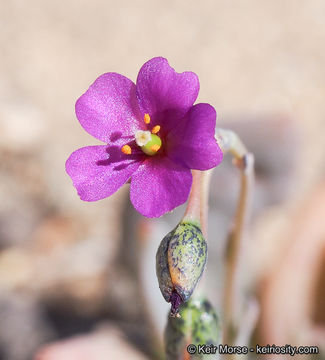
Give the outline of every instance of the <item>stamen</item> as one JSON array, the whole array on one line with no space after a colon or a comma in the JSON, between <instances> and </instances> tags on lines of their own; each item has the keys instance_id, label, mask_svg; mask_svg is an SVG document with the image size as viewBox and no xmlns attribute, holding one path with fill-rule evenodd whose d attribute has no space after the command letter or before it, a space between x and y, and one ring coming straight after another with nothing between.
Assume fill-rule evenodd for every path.
<instances>
[{"instance_id":1,"label":"stamen","mask_svg":"<svg viewBox=\"0 0 325 360\"><path fill-rule=\"evenodd\" d=\"M121 150L124 154L129 155L132 153L131 147L128 145L124 145L121 149Z\"/></svg>"},{"instance_id":2,"label":"stamen","mask_svg":"<svg viewBox=\"0 0 325 360\"><path fill-rule=\"evenodd\" d=\"M161 127L158 125L156 125L156 127L155 125L151 131L153 134L157 134L160 130Z\"/></svg>"},{"instance_id":3,"label":"stamen","mask_svg":"<svg viewBox=\"0 0 325 360\"><path fill-rule=\"evenodd\" d=\"M144 116L144 122L147 124L149 124L151 120L150 116L147 112Z\"/></svg>"},{"instance_id":4,"label":"stamen","mask_svg":"<svg viewBox=\"0 0 325 360\"><path fill-rule=\"evenodd\" d=\"M157 152L160 148L161 146L157 144L155 144L151 146L150 149L155 152Z\"/></svg>"}]
</instances>

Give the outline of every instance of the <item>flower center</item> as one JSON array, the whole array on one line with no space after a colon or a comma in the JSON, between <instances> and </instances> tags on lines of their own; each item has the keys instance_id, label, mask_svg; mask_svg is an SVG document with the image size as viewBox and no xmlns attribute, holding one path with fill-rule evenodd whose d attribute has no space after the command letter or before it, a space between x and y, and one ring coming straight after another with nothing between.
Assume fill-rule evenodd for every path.
<instances>
[{"instance_id":1,"label":"flower center","mask_svg":"<svg viewBox=\"0 0 325 360\"><path fill-rule=\"evenodd\" d=\"M146 155L152 156L156 154L161 147L162 143L160 137L153 133L150 133L150 131L146 131L138 130L135 134L135 139L137 144Z\"/></svg>"},{"instance_id":2,"label":"flower center","mask_svg":"<svg viewBox=\"0 0 325 360\"><path fill-rule=\"evenodd\" d=\"M141 149L144 153L150 156L156 155L162 145L162 140L157 134L160 130L161 127L159 125L155 125L151 130L151 132L148 130L145 131L141 130L136 131L135 136L135 142ZM129 155L133 152L129 145L125 145L120 149L124 154ZM151 121L149 114L144 114L144 120L145 124L149 125Z\"/></svg>"}]
</instances>

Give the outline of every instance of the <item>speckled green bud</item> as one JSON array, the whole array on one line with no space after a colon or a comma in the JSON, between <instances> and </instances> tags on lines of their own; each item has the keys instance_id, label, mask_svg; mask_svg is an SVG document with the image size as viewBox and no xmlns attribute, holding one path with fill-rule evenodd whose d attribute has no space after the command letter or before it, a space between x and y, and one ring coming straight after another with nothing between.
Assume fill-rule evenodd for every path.
<instances>
[{"instance_id":1,"label":"speckled green bud","mask_svg":"<svg viewBox=\"0 0 325 360\"><path fill-rule=\"evenodd\" d=\"M156 271L161 292L167 302L171 302L172 306L171 311L171 315L177 315L179 305L183 302L188 301L203 272L207 258L207 245L200 228L197 224L186 222L181 222L168 234L164 237L158 249L156 257Z\"/></svg>"},{"instance_id":2,"label":"speckled green bud","mask_svg":"<svg viewBox=\"0 0 325 360\"><path fill-rule=\"evenodd\" d=\"M165 343L167 360L190 359L211 359L215 358L215 355L210 355L196 354L190 355L187 351L187 345L192 344L197 345L204 344L208 345L212 344L217 346L221 340L221 327L220 322L215 311L210 303L207 299L203 298L204 299L192 299L180 306L180 311L181 319L176 319L169 316L169 317L165 333Z\"/></svg>"}]
</instances>

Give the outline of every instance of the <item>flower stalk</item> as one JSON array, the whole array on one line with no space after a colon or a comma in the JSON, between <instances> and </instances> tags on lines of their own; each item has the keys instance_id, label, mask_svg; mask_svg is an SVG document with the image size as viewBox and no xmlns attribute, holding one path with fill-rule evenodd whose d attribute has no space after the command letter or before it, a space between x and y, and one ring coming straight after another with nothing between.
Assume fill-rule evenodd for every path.
<instances>
[{"instance_id":1,"label":"flower stalk","mask_svg":"<svg viewBox=\"0 0 325 360\"><path fill-rule=\"evenodd\" d=\"M192 174L193 178L191 190L188 201L186 210L182 221L186 221L190 222L195 223L199 226L203 225L201 222L202 220L201 216L202 214L201 201L202 193L201 195L202 188L201 184L203 176L202 172L198 170L192 170Z\"/></svg>"},{"instance_id":2,"label":"flower stalk","mask_svg":"<svg viewBox=\"0 0 325 360\"><path fill-rule=\"evenodd\" d=\"M206 171L192 170L192 174L193 178L192 186L183 220L197 222L201 227L202 233L207 240L208 226L208 212L209 208L208 204L209 190L212 172L214 170L212 169Z\"/></svg>"},{"instance_id":3,"label":"flower stalk","mask_svg":"<svg viewBox=\"0 0 325 360\"><path fill-rule=\"evenodd\" d=\"M208 215L209 205L208 201L209 195L209 191L212 173L213 169L209 170L208 170L201 173L200 195L201 202L200 200L201 207L200 205L200 219L202 231L202 232L207 240L208 232Z\"/></svg>"}]
</instances>

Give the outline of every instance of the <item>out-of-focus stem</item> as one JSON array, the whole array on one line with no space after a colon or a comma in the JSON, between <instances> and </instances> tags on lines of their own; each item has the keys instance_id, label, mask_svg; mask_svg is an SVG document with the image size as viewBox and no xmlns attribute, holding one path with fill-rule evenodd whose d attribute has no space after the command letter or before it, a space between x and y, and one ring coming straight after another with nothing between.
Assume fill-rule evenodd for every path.
<instances>
[{"instance_id":1,"label":"out-of-focus stem","mask_svg":"<svg viewBox=\"0 0 325 360\"><path fill-rule=\"evenodd\" d=\"M237 135L230 130L217 129L216 136L218 143L224 152L230 152L234 158L234 163L241 172L240 191L233 226L228 238L226 258L226 273L224 299L224 343L232 345L236 334L236 325L234 317L239 314L239 306L236 294L236 278L240 254L241 244L249 211L249 203L251 198L254 175L254 158L252 154L248 152L246 148Z\"/></svg>"},{"instance_id":2,"label":"out-of-focus stem","mask_svg":"<svg viewBox=\"0 0 325 360\"><path fill-rule=\"evenodd\" d=\"M223 129L217 128L216 131L216 139L219 145L223 152L224 153L225 153L229 152L234 158L239 160L243 158L247 153L248 155L248 151L247 149L240 139L237 134L230 130Z\"/></svg>"},{"instance_id":3,"label":"out-of-focus stem","mask_svg":"<svg viewBox=\"0 0 325 360\"><path fill-rule=\"evenodd\" d=\"M260 308L258 303L256 299L254 298L249 299L249 300L245 309L245 312L242 317L240 326L236 335L236 337L234 345L237 346L241 346L249 343L251 337L256 325L260 311Z\"/></svg>"},{"instance_id":4,"label":"out-of-focus stem","mask_svg":"<svg viewBox=\"0 0 325 360\"><path fill-rule=\"evenodd\" d=\"M236 165L241 170L241 175L240 192L233 227L229 235L227 247L226 260L226 277L225 282L226 286L225 291L224 305L225 327L225 343L232 344L234 339L234 316L238 315L239 311L236 299L235 282L239 259L241 245L241 241L243 237L244 229L247 219L250 195L252 186L253 174L253 158L251 154L247 154L242 158L235 161Z\"/></svg>"}]
</instances>

